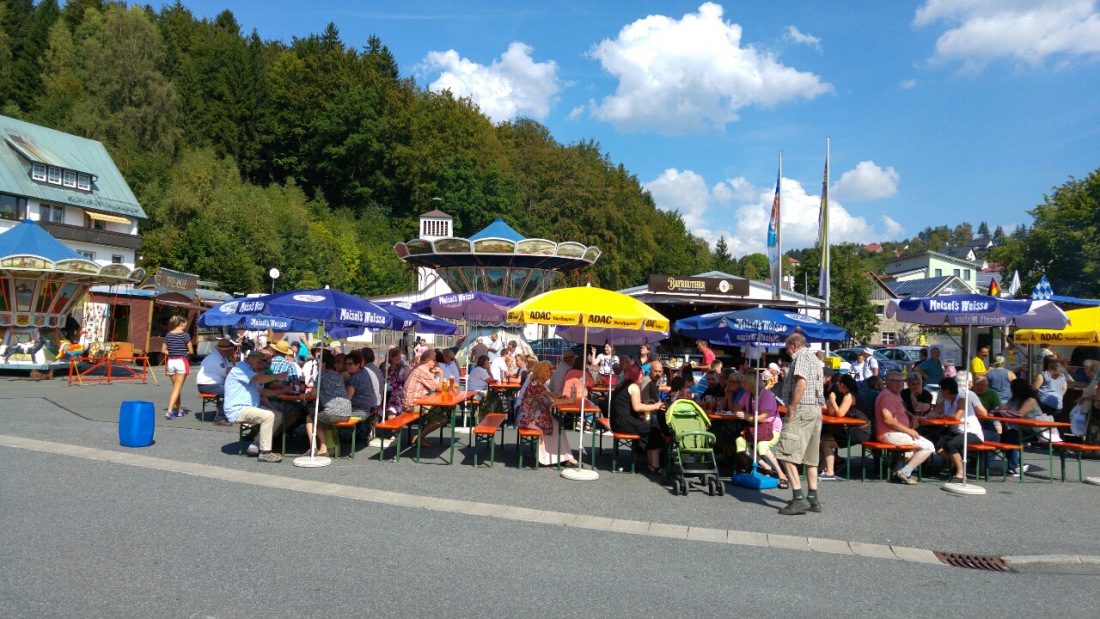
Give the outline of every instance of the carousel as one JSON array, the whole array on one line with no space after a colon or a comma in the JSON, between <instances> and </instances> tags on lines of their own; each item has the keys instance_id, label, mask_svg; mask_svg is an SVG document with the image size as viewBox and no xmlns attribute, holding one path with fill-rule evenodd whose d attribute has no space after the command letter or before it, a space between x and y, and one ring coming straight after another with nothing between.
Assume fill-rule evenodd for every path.
<instances>
[{"instance_id":1,"label":"carousel","mask_svg":"<svg viewBox=\"0 0 1100 619\"><path fill-rule=\"evenodd\" d=\"M69 317L77 308L91 286L129 284L144 278L144 269L132 269L120 264L100 265L85 258L47 233L34 221L26 220L18 225L0 234L0 309L0 369L44 372L69 365L68 357L83 354L89 347L102 346L102 342L89 342L81 330L66 331Z\"/></svg>"}]
</instances>

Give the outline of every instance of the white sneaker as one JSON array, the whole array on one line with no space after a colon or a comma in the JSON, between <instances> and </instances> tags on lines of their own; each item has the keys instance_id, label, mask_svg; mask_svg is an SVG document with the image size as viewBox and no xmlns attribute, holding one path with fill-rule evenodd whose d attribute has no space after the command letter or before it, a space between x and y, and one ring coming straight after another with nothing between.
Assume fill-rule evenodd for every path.
<instances>
[{"instance_id":1,"label":"white sneaker","mask_svg":"<svg viewBox=\"0 0 1100 619\"><path fill-rule=\"evenodd\" d=\"M257 456L260 451L259 447L257 443L250 443L247 448L247 454L251 456Z\"/></svg>"}]
</instances>

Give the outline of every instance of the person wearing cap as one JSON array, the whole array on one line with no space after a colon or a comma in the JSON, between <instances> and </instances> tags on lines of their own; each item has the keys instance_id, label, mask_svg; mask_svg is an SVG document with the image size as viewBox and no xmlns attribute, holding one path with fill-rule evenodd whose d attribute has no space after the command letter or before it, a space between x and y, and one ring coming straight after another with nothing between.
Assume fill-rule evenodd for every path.
<instances>
[{"instance_id":1,"label":"person wearing cap","mask_svg":"<svg viewBox=\"0 0 1100 619\"><path fill-rule=\"evenodd\" d=\"M258 456L259 461L275 463L282 461L282 456L271 451L272 439L276 427L282 423L282 414L262 405L267 396L276 396L286 391L286 387L280 383L287 378L284 374L265 375L264 371L270 366L270 356L262 350L252 350L246 358L231 369L226 378L225 384L224 409L227 420L231 423L245 423L260 426L256 441L249 445L247 454ZM271 381L271 387L261 387L262 382Z\"/></svg>"},{"instance_id":2,"label":"person wearing cap","mask_svg":"<svg viewBox=\"0 0 1100 619\"><path fill-rule=\"evenodd\" d=\"M550 393L556 396L565 396L563 391L567 373L571 368L576 354L571 350L565 350L558 364L555 368L548 385L548 389Z\"/></svg>"},{"instance_id":3,"label":"person wearing cap","mask_svg":"<svg viewBox=\"0 0 1100 619\"><path fill-rule=\"evenodd\" d=\"M901 396L905 381L900 372L891 371L886 374L886 388L877 397L875 405L874 427L878 440L895 445L916 447L917 451L904 452L904 459L894 469L891 480L906 485L917 485L917 480L911 475L934 451L935 447L929 440L918 433L919 419L910 415L905 406Z\"/></svg>"},{"instance_id":4,"label":"person wearing cap","mask_svg":"<svg viewBox=\"0 0 1100 619\"><path fill-rule=\"evenodd\" d=\"M230 340L223 338L218 340L214 351L206 356L200 365L196 381L197 389L200 394L207 394L219 396L224 396L224 386L228 373L236 363L236 348ZM216 413L214 421L216 425L231 425L225 418L224 411L220 410Z\"/></svg>"},{"instance_id":5,"label":"person wearing cap","mask_svg":"<svg viewBox=\"0 0 1100 619\"><path fill-rule=\"evenodd\" d=\"M879 364L874 355L874 349L866 348L861 352L865 359L863 368L864 374L864 380L866 380L872 376L880 376L880 371Z\"/></svg>"},{"instance_id":6,"label":"person wearing cap","mask_svg":"<svg viewBox=\"0 0 1100 619\"><path fill-rule=\"evenodd\" d=\"M989 389L997 393L1001 402L1006 402L1012 397L1011 388L1011 381L1016 379L1015 373L1005 367L1006 360L1003 355L998 355L994 358L992 366L986 374ZM993 408L987 407L987 410L993 410Z\"/></svg>"}]
</instances>

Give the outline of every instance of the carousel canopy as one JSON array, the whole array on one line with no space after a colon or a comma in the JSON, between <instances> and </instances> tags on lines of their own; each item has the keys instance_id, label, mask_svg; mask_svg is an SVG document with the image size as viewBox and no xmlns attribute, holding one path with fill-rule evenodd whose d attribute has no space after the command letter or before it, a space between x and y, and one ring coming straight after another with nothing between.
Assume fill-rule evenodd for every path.
<instances>
[{"instance_id":1,"label":"carousel canopy","mask_svg":"<svg viewBox=\"0 0 1100 619\"><path fill-rule=\"evenodd\" d=\"M1 259L11 256L37 256L53 262L59 262L65 260L87 260L74 250L65 245L41 228L37 223L30 220L25 220L14 227L0 234Z\"/></svg>"}]
</instances>

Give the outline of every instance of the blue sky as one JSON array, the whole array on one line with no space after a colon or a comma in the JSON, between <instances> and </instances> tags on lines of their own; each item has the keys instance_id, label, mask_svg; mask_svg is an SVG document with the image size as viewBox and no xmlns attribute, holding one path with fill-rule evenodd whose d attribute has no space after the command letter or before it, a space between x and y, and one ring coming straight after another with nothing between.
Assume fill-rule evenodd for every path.
<instances>
[{"instance_id":1,"label":"blue sky","mask_svg":"<svg viewBox=\"0 0 1100 619\"><path fill-rule=\"evenodd\" d=\"M246 32L256 29L264 39L291 40L336 24L346 45L361 46L374 34L393 52L403 72L423 86L469 96L497 123L525 115L544 123L561 143L593 139L651 190L659 208L680 210L691 230L712 243L725 234L735 256L763 251L780 149L783 153L783 248L811 246L816 238L826 137L831 138L831 239L866 242L909 238L927 226L988 223L1009 230L1033 220L1027 213L1055 186L1100 168L1100 8L1097 0L960 0L812 2L789 0L730 2L492 2L392 1L183 0L196 15L211 17L228 7Z\"/></svg>"}]
</instances>

